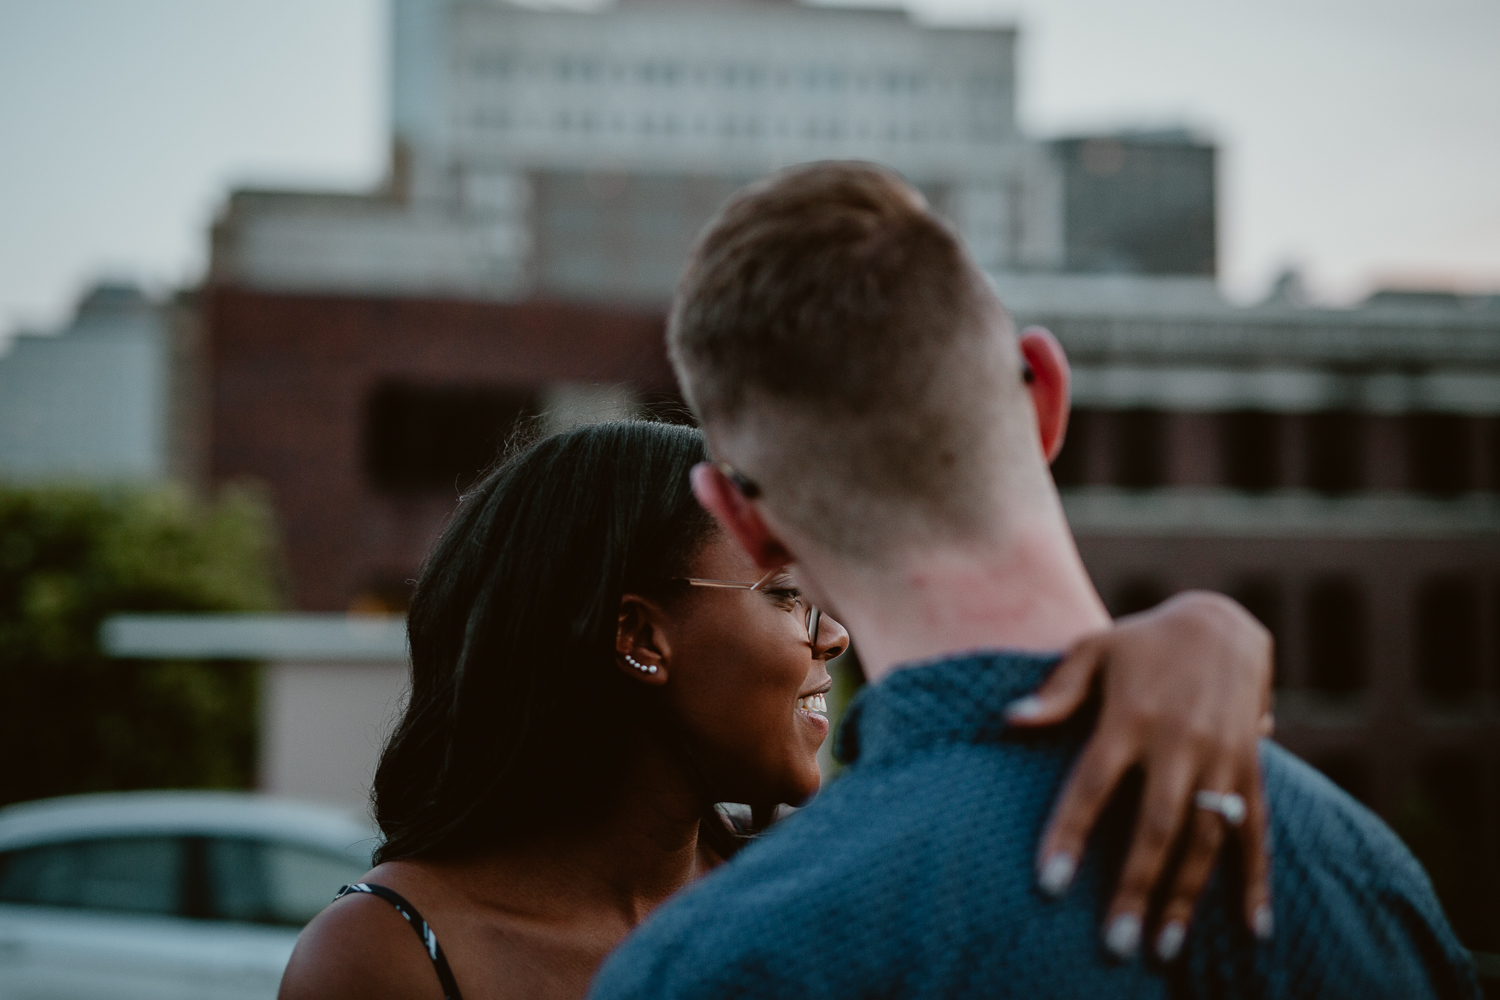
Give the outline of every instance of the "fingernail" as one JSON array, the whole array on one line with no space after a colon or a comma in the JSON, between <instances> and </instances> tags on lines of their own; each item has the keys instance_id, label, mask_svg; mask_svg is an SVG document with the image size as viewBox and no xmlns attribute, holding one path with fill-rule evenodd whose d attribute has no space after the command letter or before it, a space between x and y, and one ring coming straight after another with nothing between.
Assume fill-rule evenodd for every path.
<instances>
[{"instance_id":1,"label":"fingernail","mask_svg":"<svg viewBox=\"0 0 1500 1000\"><path fill-rule=\"evenodd\" d=\"M1272 910L1269 904L1262 903L1255 911L1252 925L1255 936L1260 940L1265 941L1270 939L1273 935L1274 925Z\"/></svg>"},{"instance_id":2,"label":"fingernail","mask_svg":"<svg viewBox=\"0 0 1500 1000\"><path fill-rule=\"evenodd\" d=\"M1130 913L1125 913L1115 917L1107 929L1104 940L1106 948L1119 959L1127 959L1134 955L1138 948L1141 934L1141 922L1139 917Z\"/></svg>"},{"instance_id":3,"label":"fingernail","mask_svg":"<svg viewBox=\"0 0 1500 1000\"><path fill-rule=\"evenodd\" d=\"M1156 945L1156 953L1163 962L1170 962L1178 955L1184 942L1186 932L1184 924L1179 921L1172 921L1165 925L1159 934Z\"/></svg>"},{"instance_id":4,"label":"fingernail","mask_svg":"<svg viewBox=\"0 0 1500 1000\"><path fill-rule=\"evenodd\" d=\"M1040 698L1034 695L1029 695L1015 700L1008 705L1005 710L1005 715L1008 720L1017 721L1023 721L1035 718L1041 714L1043 708L1043 704Z\"/></svg>"},{"instance_id":5,"label":"fingernail","mask_svg":"<svg viewBox=\"0 0 1500 1000\"><path fill-rule=\"evenodd\" d=\"M1055 898L1065 893L1072 881L1076 870L1076 862L1070 855L1059 853L1051 856L1043 865L1038 876L1038 885L1044 893Z\"/></svg>"}]
</instances>

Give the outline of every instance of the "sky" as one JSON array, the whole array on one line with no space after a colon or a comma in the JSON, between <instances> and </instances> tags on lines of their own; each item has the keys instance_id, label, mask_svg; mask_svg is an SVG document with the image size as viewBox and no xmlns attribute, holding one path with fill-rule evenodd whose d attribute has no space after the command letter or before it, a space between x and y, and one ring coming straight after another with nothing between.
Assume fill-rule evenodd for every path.
<instances>
[{"instance_id":1,"label":"sky","mask_svg":"<svg viewBox=\"0 0 1500 1000\"><path fill-rule=\"evenodd\" d=\"M1298 266L1317 301L1338 306L1388 285L1500 290L1500 2L1484 0L907 0L918 18L945 23L1012 23L1020 27L1019 112L1022 129L1038 138L1099 129L1188 125L1219 143L1221 287L1234 301L1255 302L1284 267ZM384 171L387 146L387 1L372 0L0 0L0 339L18 328L43 329L63 322L85 285L99 279L129 279L159 293L198 281L206 264L209 225L228 191L239 185L368 188Z\"/></svg>"}]
</instances>

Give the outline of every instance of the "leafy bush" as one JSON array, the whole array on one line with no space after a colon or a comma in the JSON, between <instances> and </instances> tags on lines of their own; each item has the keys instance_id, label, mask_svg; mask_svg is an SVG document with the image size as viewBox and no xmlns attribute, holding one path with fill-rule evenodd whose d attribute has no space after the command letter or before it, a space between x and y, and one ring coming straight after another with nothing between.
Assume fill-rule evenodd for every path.
<instances>
[{"instance_id":1,"label":"leafy bush","mask_svg":"<svg viewBox=\"0 0 1500 1000\"><path fill-rule=\"evenodd\" d=\"M208 503L177 489L0 488L0 761L0 805L58 794L157 787L247 787L253 781L257 675L250 664L124 661L105 659L98 646L99 625L108 614L131 611L248 611L273 609L279 600L273 537L267 506L246 490L232 489Z\"/></svg>"}]
</instances>

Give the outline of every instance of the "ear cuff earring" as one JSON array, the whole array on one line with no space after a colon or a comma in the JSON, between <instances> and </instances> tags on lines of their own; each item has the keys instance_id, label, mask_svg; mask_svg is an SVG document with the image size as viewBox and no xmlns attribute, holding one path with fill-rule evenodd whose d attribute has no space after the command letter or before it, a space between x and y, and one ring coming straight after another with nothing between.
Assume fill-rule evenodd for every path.
<instances>
[{"instance_id":1,"label":"ear cuff earring","mask_svg":"<svg viewBox=\"0 0 1500 1000\"><path fill-rule=\"evenodd\" d=\"M629 654L625 654L624 658L628 664L638 671L644 674L656 674L658 671L658 666L654 665L646 665L641 663L636 660Z\"/></svg>"}]
</instances>

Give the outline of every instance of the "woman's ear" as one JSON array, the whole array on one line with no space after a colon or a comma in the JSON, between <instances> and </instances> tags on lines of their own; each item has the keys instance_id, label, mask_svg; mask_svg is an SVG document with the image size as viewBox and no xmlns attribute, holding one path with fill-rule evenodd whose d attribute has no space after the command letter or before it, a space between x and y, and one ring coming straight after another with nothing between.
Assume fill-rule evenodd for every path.
<instances>
[{"instance_id":1,"label":"woman's ear","mask_svg":"<svg viewBox=\"0 0 1500 1000\"><path fill-rule=\"evenodd\" d=\"M1018 344L1026 369L1026 387L1031 397L1036 414L1042 451L1048 463L1054 461L1063 446L1070 407L1070 370L1063 348L1053 335L1044 327L1035 326L1026 328L1020 335Z\"/></svg>"},{"instance_id":2,"label":"woman's ear","mask_svg":"<svg viewBox=\"0 0 1500 1000\"><path fill-rule=\"evenodd\" d=\"M624 594L621 600L616 639L616 667L634 679L650 685L665 685L669 670L670 646L663 624L663 612L659 605L638 595Z\"/></svg>"}]
</instances>

